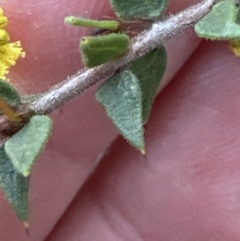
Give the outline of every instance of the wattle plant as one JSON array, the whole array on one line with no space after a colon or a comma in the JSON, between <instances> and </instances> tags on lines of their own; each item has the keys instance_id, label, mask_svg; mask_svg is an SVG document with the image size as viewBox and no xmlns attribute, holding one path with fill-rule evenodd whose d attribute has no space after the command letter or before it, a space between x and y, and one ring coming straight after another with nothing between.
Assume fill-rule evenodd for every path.
<instances>
[{"instance_id":1,"label":"wattle plant","mask_svg":"<svg viewBox=\"0 0 240 241\"><path fill-rule=\"evenodd\" d=\"M214 40L228 40L235 54L240 56L240 9L238 4L231 0L218 1L210 0L204 1L195 8L190 8L184 11L181 16L177 15L161 21L161 16L165 11L168 4L168 0L153 0L149 1L141 0L134 1L124 0L111 0L111 4L119 19L111 20L94 20L71 16L65 18L65 23L75 26L95 28L96 32L90 36L86 36L80 40L80 49L84 63L88 68L85 73L79 76L79 84L75 81L61 84L53 89L55 99L51 97L51 91L37 96L21 96L15 87L8 81L6 76L11 66L15 64L17 59L25 55L19 42L11 43L9 35L6 30L8 20L0 8L0 100L1 122L5 125L0 128L2 140L0 148L0 184L9 202L19 218L28 226L28 196L30 175L38 156L43 150L51 133L53 122L47 114L64 104L69 100L104 78L106 79L96 94L96 98L126 140L143 154L146 154L144 137L145 127L149 118L154 100L158 92L159 85L164 75L167 65L167 51L163 44L165 40L177 33L182 31L187 24L191 25L196 22L195 31L199 37ZM185 13L186 23L182 22L180 26L176 26L168 24L174 17L180 19ZM143 25L143 31L132 34L130 29L135 29L136 20ZM197 17L191 21L187 17L195 13ZM81 80L87 75L86 82ZM199 17L200 10L202 15Z\"/></svg>"}]
</instances>

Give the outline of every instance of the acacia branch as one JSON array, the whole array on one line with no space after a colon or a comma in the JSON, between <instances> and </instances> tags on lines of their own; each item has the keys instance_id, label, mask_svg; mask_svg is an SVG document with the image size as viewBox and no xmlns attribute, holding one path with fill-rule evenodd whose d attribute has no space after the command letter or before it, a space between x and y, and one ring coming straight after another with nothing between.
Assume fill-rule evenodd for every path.
<instances>
[{"instance_id":1,"label":"acacia branch","mask_svg":"<svg viewBox=\"0 0 240 241\"><path fill-rule=\"evenodd\" d=\"M205 0L193 6L192 6L173 16L171 16L164 21L154 23L149 30L143 32L136 37L131 41L128 53L122 57L97 67L80 71L65 81L41 96L41 97L34 101L27 107L29 111L38 114L45 114L49 113L68 102L70 100L82 93L100 81L109 77L114 74L117 70L121 69L134 60L156 48L161 46L167 40L178 33L182 32L186 28L194 24L209 12L216 0Z\"/></svg>"}]
</instances>

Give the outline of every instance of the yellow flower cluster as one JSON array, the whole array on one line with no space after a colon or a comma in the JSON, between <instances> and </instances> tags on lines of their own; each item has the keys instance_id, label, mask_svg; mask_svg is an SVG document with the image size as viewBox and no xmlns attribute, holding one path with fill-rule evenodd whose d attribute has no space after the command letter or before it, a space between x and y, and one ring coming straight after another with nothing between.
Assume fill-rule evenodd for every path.
<instances>
[{"instance_id":1,"label":"yellow flower cluster","mask_svg":"<svg viewBox=\"0 0 240 241\"><path fill-rule=\"evenodd\" d=\"M5 29L8 23L8 19L7 18L4 14L2 9L0 7L0 79L6 79L6 74L8 74L9 70L10 67L16 64L16 60L20 57L24 57L25 56L25 52L23 52L20 41L18 41L14 43L10 43L10 37L6 30Z\"/></svg>"}]
</instances>

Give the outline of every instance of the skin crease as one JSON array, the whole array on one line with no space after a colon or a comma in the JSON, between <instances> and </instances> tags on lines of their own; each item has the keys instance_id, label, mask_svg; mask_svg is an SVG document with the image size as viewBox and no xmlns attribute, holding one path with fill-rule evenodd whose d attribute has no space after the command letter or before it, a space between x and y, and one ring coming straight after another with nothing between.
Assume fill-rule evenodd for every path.
<instances>
[{"instance_id":1,"label":"skin crease","mask_svg":"<svg viewBox=\"0 0 240 241\"><path fill-rule=\"evenodd\" d=\"M151 241L157 240L188 241L239 240L240 236L239 228L240 214L239 122L240 112L238 106L240 90L238 68L240 60L230 52L226 43L203 42L189 59L199 41L191 31L187 31L169 42L169 65L164 81L168 82L180 68L184 64L171 83L156 100L151 118L148 124L146 133L147 153L145 158L131 147L121 138L117 138L104 158L87 182L83 184L94 168L99 156L117 136L116 130L94 99L94 89L52 114L54 118L54 132L45 151L39 160L32 174L30 197L31 214L30 223L30 240L44 240L49 233L47 241L84 240L117 240ZM27 55L11 72L10 78L23 94L43 91L79 70L80 57L78 49L79 39L87 31L63 25L63 18L67 15L75 14L90 17L113 16L108 1L72 1L71 4L65 0L34 3L30 0L24 1L24 5L18 0L4 0L0 2L10 20L9 31L13 40L21 40ZM28 240L23 227L17 219L1 192L0 197L0 234L1 240L22 241ZM169 12L176 12L190 5L194 2L171 0Z\"/></svg>"}]
</instances>

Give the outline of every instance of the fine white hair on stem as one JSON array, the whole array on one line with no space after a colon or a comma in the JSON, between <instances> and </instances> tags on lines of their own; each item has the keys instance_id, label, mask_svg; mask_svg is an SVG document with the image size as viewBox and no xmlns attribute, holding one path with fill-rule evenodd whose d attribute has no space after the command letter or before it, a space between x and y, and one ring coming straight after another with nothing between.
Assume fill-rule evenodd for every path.
<instances>
[{"instance_id":1,"label":"fine white hair on stem","mask_svg":"<svg viewBox=\"0 0 240 241\"><path fill-rule=\"evenodd\" d=\"M141 33L131 41L128 53L127 53L122 57L97 67L80 71L63 82L59 84L30 104L27 108L35 114L46 114L51 112L69 101L100 81L114 74L119 69L124 67L141 56L162 45L167 40L195 23L208 13L216 1L217 0L205 0L182 11L175 15L171 16L163 21L153 23L149 29Z\"/></svg>"}]
</instances>

